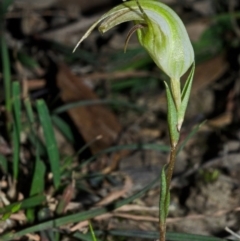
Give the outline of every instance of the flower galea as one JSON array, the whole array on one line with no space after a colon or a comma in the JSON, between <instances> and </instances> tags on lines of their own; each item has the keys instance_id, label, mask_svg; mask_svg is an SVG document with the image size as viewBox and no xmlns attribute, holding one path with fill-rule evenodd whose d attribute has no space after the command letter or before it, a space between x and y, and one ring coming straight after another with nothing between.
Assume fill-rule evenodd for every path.
<instances>
[{"instance_id":1,"label":"flower galea","mask_svg":"<svg viewBox=\"0 0 240 241\"><path fill-rule=\"evenodd\" d=\"M88 37L92 30L101 22L102 22L98 30L103 33L115 26L124 22L130 21L134 21L135 25L139 26L137 29L137 33L140 44L146 49L158 67L164 71L171 79L179 79L187 70L193 62L194 58L194 55L192 46L185 28L181 20L176 13L167 6L166 5L155 0L140 0L139 4L134 0L126 2L114 8L102 16L98 21L94 23L80 40L75 48L75 50L83 40Z\"/></svg>"}]
</instances>

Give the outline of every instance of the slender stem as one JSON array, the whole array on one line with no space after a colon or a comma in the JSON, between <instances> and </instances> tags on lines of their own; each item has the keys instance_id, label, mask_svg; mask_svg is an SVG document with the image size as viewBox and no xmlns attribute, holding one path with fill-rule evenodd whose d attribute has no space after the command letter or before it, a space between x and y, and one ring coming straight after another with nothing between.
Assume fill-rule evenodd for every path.
<instances>
[{"instance_id":1,"label":"slender stem","mask_svg":"<svg viewBox=\"0 0 240 241\"><path fill-rule=\"evenodd\" d=\"M170 186L172 177L175 164L176 155L177 151L177 146L173 146L171 147L170 158L169 163L166 176L166 180L167 184L166 192L167 194L170 190ZM159 222L159 229L160 233L159 240L161 241L165 241L166 233L166 218L163 223L160 219ZM168 204L168 201L166 197L165 202L165 208ZM167 195L166 196L167 198Z\"/></svg>"},{"instance_id":2,"label":"slender stem","mask_svg":"<svg viewBox=\"0 0 240 241\"><path fill-rule=\"evenodd\" d=\"M166 222L162 223L160 221L159 230L160 228L159 232L160 231L159 241L165 241L166 231Z\"/></svg>"},{"instance_id":3,"label":"slender stem","mask_svg":"<svg viewBox=\"0 0 240 241\"><path fill-rule=\"evenodd\" d=\"M7 47L6 41L3 35L2 35L0 40L1 42L1 49L2 65L3 73L4 87L5 103L6 119L7 133L9 138L10 138L10 134L12 121L11 110L12 110L11 101L11 81L10 64L9 55ZM2 31L1 28L0 31Z\"/></svg>"},{"instance_id":4,"label":"slender stem","mask_svg":"<svg viewBox=\"0 0 240 241\"><path fill-rule=\"evenodd\" d=\"M177 151L177 146L173 146L171 147L170 156L169 165L168 165L166 177L167 179L167 193L170 190L170 186L172 177L175 164L176 155Z\"/></svg>"}]
</instances>

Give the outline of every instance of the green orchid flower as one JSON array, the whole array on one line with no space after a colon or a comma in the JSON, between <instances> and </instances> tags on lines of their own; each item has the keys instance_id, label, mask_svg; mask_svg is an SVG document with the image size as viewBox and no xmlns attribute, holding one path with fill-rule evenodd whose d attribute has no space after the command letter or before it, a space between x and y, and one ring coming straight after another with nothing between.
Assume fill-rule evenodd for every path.
<instances>
[{"instance_id":1,"label":"green orchid flower","mask_svg":"<svg viewBox=\"0 0 240 241\"><path fill-rule=\"evenodd\" d=\"M75 50L82 41L89 36L93 29L101 22L102 22L98 30L103 33L115 26L124 22L131 21L135 21L135 28L132 30L137 30L138 38L140 43L148 52L158 67L164 71L171 79L179 79L188 69L194 60L194 52L185 28L181 20L176 13L167 6L166 5L155 0L140 0L140 5L134 0L126 2L114 8L105 14L96 22L88 30L78 43L74 50Z\"/></svg>"}]
</instances>

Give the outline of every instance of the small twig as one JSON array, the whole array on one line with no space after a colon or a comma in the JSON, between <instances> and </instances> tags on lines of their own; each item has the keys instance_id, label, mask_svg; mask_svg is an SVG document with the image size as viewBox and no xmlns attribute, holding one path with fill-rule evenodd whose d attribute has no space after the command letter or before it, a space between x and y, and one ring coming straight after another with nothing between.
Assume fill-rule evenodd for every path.
<instances>
[{"instance_id":1,"label":"small twig","mask_svg":"<svg viewBox=\"0 0 240 241\"><path fill-rule=\"evenodd\" d=\"M225 226L225 230L233 236L237 238L239 241L240 239L240 235L231 230L230 228L226 227Z\"/></svg>"},{"instance_id":2,"label":"small twig","mask_svg":"<svg viewBox=\"0 0 240 241\"><path fill-rule=\"evenodd\" d=\"M177 146L173 147L175 146L172 146L170 154L170 158L167 171L167 191L169 191L170 190L170 186L172 178L174 168L175 164L176 155L177 151Z\"/></svg>"}]
</instances>

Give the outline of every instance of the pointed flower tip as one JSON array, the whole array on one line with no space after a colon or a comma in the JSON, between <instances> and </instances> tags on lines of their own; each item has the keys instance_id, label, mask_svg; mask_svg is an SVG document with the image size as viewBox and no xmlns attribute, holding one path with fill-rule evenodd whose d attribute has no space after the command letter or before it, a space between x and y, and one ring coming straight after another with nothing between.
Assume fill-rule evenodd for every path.
<instances>
[{"instance_id":1,"label":"pointed flower tip","mask_svg":"<svg viewBox=\"0 0 240 241\"><path fill-rule=\"evenodd\" d=\"M84 35L78 42L74 48L72 52L73 54L76 50L80 45L86 37L84 39Z\"/></svg>"}]
</instances>

